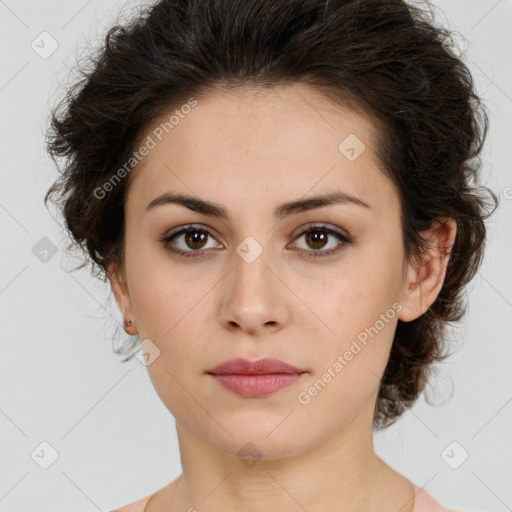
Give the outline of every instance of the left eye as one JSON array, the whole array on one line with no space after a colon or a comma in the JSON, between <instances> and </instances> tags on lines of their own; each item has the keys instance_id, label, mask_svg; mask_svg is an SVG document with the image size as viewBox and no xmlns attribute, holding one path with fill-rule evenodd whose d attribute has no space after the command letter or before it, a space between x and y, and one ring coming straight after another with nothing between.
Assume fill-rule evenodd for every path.
<instances>
[{"instance_id":1,"label":"left eye","mask_svg":"<svg viewBox=\"0 0 512 512\"><path fill-rule=\"evenodd\" d=\"M204 248L222 248L222 244L218 243L214 243L209 247L207 247L207 241L208 237L214 238L212 234L208 229L192 227L189 226L165 237L161 241L165 249L174 254L185 257L199 257ZM300 240L303 236L306 243L312 250L306 248L300 250L308 257L313 258L327 256L336 253L341 250L342 246L352 243L352 239L345 235L335 230L322 226L312 226L300 233L295 240ZM329 239L334 236L339 242L326 250L323 249L329 245ZM180 245L174 241L181 240L186 245Z\"/></svg>"},{"instance_id":2,"label":"left eye","mask_svg":"<svg viewBox=\"0 0 512 512\"><path fill-rule=\"evenodd\" d=\"M313 251L306 249L301 251L306 258L317 258L330 256L343 250L344 246L352 243L353 239L347 235L335 230L322 225L314 225L303 231L297 236L297 240L299 240L303 237L305 237L306 246L314 248ZM328 239L333 237L334 236L339 242L331 248L326 250L322 250L328 243Z\"/></svg>"}]
</instances>

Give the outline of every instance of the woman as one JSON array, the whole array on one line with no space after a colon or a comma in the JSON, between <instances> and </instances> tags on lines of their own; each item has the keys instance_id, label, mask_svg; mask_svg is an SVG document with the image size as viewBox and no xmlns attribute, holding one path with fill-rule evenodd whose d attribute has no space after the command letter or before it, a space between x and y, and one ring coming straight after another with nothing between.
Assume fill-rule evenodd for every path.
<instances>
[{"instance_id":1,"label":"woman","mask_svg":"<svg viewBox=\"0 0 512 512\"><path fill-rule=\"evenodd\" d=\"M444 326L464 316L464 289L480 265L486 237L484 219L491 214L477 181L487 122L467 67L447 46L448 32L431 24L426 13L399 0L326 1L271 0L163 0L135 16L129 24L112 28L100 53L54 113L48 143L51 156L64 159L62 175L47 193L60 205L72 239L81 245L111 287L132 342L118 352L129 359L139 354L162 401L175 418L183 472L175 481L118 511L231 510L429 512L447 511L427 493L387 464L374 453L372 431L390 426L417 398L424 388L433 364L447 357Z\"/></svg>"}]
</instances>

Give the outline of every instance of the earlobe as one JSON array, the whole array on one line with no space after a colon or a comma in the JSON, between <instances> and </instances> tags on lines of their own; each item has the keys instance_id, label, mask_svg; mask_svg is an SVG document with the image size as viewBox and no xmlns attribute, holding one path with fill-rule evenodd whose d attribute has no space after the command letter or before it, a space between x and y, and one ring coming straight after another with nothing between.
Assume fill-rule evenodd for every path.
<instances>
[{"instance_id":1,"label":"earlobe","mask_svg":"<svg viewBox=\"0 0 512 512\"><path fill-rule=\"evenodd\" d=\"M457 228L456 222L452 219L442 219L434 222L431 228L421 235L429 240L430 247L426 254L421 256L408 267L407 277L402 290L401 299L402 309L398 317L401 321L408 322L414 320L424 314L435 301L443 285L450 256L455 240Z\"/></svg>"},{"instance_id":2,"label":"earlobe","mask_svg":"<svg viewBox=\"0 0 512 512\"><path fill-rule=\"evenodd\" d=\"M417 266L411 265L408 270L407 278L405 282L400 301L402 308L398 316L399 320L406 322L414 320L423 314L423 300L424 300L421 288L421 281L419 277Z\"/></svg>"},{"instance_id":3,"label":"earlobe","mask_svg":"<svg viewBox=\"0 0 512 512\"><path fill-rule=\"evenodd\" d=\"M113 294L119 309L124 318L123 327L128 334L135 334L137 333L131 300L129 293L125 274L119 272L113 264L112 264L107 267L107 276L109 280Z\"/></svg>"}]
</instances>

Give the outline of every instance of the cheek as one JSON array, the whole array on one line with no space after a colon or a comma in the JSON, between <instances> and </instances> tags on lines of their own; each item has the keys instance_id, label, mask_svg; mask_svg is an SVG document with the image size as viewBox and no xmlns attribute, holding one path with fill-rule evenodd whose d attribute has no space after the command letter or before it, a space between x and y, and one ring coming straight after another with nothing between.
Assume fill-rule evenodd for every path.
<instances>
[{"instance_id":1,"label":"cheek","mask_svg":"<svg viewBox=\"0 0 512 512\"><path fill-rule=\"evenodd\" d=\"M179 329L180 319L189 322L202 296L206 291L202 290L209 285L203 280L191 280L187 274L185 267L176 265L158 244L132 242L127 244L127 268L130 278L130 289L133 308L138 321L139 333L146 338L154 339L157 344L173 337L175 329Z\"/></svg>"},{"instance_id":2,"label":"cheek","mask_svg":"<svg viewBox=\"0 0 512 512\"><path fill-rule=\"evenodd\" d=\"M387 266L367 265L362 262L360 268L351 267L339 277L333 277L321 292L313 294L311 290L306 293L309 298L307 303L321 321L319 323L325 327L320 328L331 345L336 346L340 341L356 337L359 333L372 326L384 315L388 321L395 317L395 310L392 305L396 300L398 295L394 272ZM379 322L380 330L384 330Z\"/></svg>"},{"instance_id":3,"label":"cheek","mask_svg":"<svg viewBox=\"0 0 512 512\"><path fill-rule=\"evenodd\" d=\"M346 382L341 387L346 386L349 394L354 387L366 383L372 388L377 385L387 363L401 306L397 301L401 268L400 254L390 245L377 245L368 250L359 251L356 258L334 272L326 282L321 292L308 293L310 307L322 321L315 321L315 333L322 341L318 345L318 360L321 364L316 368L321 374L333 366L339 355L342 359L343 370L335 373L344 377L336 380Z\"/></svg>"},{"instance_id":4,"label":"cheek","mask_svg":"<svg viewBox=\"0 0 512 512\"><path fill-rule=\"evenodd\" d=\"M358 274L353 273L350 278L334 283L336 291L329 294L329 300L323 302L324 308L322 318L331 330L319 326L317 335L319 340L316 346L313 373L308 381L301 389L303 393L301 404L308 403L304 410L308 417L316 416L313 411L331 410L329 422L334 431L353 419L364 407L371 407L378 390L381 378L388 360L397 321L397 312L385 280L381 281L371 280L367 273L361 279ZM326 427L320 419L319 430ZM323 417L321 412L318 417Z\"/></svg>"},{"instance_id":5,"label":"cheek","mask_svg":"<svg viewBox=\"0 0 512 512\"><path fill-rule=\"evenodd\" d=\"M176 377L181 383L183 373L202 372L200 364L205 334L211 314L208 292L215 286L215 277L194 279L183 270L179 271L168 261L164 266L161 262L153 265L147 264L137 266L133 271L131 285L133 308L138 321L139 334L141 341L147 338L153 342L160 352L158 358L147 368L157 388L163 386L177 393L179 386L175 389L176 382L171 375Z\"/></svg>"},{"instance_id":6,"label":"cheek","mask_svg":"<svg viewBox=\"0 0 512 512\"><path fill-rule=\"evenodd\" d=\"M201 349L196 340L200 340L205 337L201 332L206 324L204 318L206 314L204 308L208 305L204 297L207 293L208 287L202 286L181 285L175 281L170 285L165 279L161 278L151 282L148 278L135 294L137 298L134 302L137 316L141 323L139 330L141 338L149 338L161 350L161 359L164 364L173 368L179 368L185 365L190 366L191 361L196 360ZM179 292L186 289L186 293Z\"/></svg>"}]
</instances>

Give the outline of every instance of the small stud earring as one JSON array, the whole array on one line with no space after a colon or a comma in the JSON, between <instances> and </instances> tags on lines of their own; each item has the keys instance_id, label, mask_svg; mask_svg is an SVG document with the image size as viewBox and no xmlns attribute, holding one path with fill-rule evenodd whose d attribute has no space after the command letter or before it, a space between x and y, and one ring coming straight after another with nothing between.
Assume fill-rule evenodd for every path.
<instances>
[{"instance_id":1,"label":"small stud earring","mask_svg":"<svg viewBox=\"0 0 512 512\"><path fill-rule=\"evenodd\" d=\"M124 320L124 331L131 335L136 334L136 328L133 324L131 320ZM134 328L135 330L135 332L131 332L133 331Z\"/></svg>"}]
</instances>

